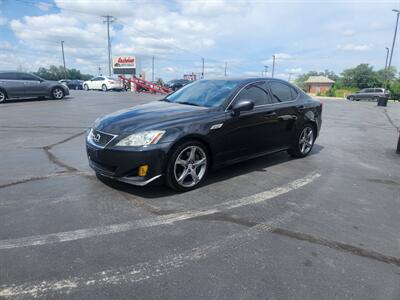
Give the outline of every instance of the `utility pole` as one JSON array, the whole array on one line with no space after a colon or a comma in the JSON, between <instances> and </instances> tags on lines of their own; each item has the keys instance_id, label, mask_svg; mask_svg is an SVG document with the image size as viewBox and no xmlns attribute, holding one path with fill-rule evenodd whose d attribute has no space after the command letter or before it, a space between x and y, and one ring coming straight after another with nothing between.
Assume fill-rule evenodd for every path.
<instances>
[{"instance_id":1,"label":"utility pole","mask_svg":"<svg viewBox=\"0 0 400 300\"><path fill-rule=\"evenodd\" d=\"M388 65L388 69L390 69L392 60L392 58L394 50L395 42L397 33L398 25L399 20L400 10L393 9L392 11L396 12L397 15L396 22L395 30L393 39L392 46L390 54L390 57Z\"/></svg>"},{"instance_id":2,"label":"utility pole","mask_svg":"<svg viewBox=\"0 0 400 300\"><path fill-rule=\"evenodd\" d=\"M62 55L63 61L63 65L65 76L66 74L66 65L65 61L64 48L64 41L61 41Z\"/></svg>"},{"instance_id":3,"label":"utility pole","mask_svg":"<svg viewBox=\"0 0 400 300\"><path fill-rule=\"evenodd\" d=\"M202 68L201 79L204 79L204 58L202 58Z\"/></svg>"},{"instance_id":4,"label":"utility pole","mask_svg":"<svg viewBox=\"0 0 400 300\"><path fill-rule=\"evenodd\" d=\"M111 48L110 31L110 24L114 22L115 20L115 18L113 16L107 15L102 17L106 19L102 22L105 23L107 23L107 28L108 46L108 58L109 72L109 76L111 76Z\"/></svg>"},{"instance_id":5,"label":"utility pole","mask_svg":"<svg viewBox=\"0 0 400 300\"><path fill-rule=\"evenodd\" d=\"M101 77L102 73L101 75L101 70L102 70L100 66L98 68L99 74Z\"/></svg>"},{"instance_id":6,"label":"utility pole","mask_svg":"<svg viewBox=\"0 0 400 300\"><path fill-rule=\"evenodd\" d=\"M388 60L389 52L389 48L387 47L385 47L386 51L386 55L385 68L385 72L387 70Z\"/></svg>"},{"instance_id":7,"label":"utility pole","mask_svg":"<svg viewBox=\"0 0 400 300\"><path fill-rule=\"evenodd\" d=\"M153 83L155 78L154 73L154 59L155 59L153 54L152 61L152 81Z\"/></svg>"},{"instance_id":8,"label":"utility pole","mask_svg":"<svg viewBox=\"0 0 400 300\"><path fill-rule=\"evenodd\" d=\"M268 74L268 70L269 66L264 66L265 70L265 77L269 76L266 74Z\"/></svg>"},{"instance_id":9,"label":"utility pole","mask_svg":"<svg viewBox=\"0 0 400 300\"><path fill-rule=\"evenodd\" d=\"M275 64L275 55L272 55L273 59L272 74L272 78L274 78Z\"/></svg>"},{"instance_id":10,"label":"utility pole","mask_svg":"<svg viewBox=\"0 0 400 300\"><path fill-rule=\"evenodd\" d=\"M225 62L225 66L224 75L226 78L227 74L227 62Z\"/></svg>"}]
</instances>

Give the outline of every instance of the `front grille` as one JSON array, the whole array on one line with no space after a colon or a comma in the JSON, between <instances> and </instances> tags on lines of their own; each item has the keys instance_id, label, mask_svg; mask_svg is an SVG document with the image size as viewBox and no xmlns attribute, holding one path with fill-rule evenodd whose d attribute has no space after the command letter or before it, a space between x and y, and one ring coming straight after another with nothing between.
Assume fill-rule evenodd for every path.
<instances>
[{"instance_id":1,"label":"front grille","mask_svg":"<svg viewBox=\"0 0 400 300\"><path fill-rule=\"evenodd\" d=\"M89 136L90 141L94 144L101 147L104 147L116 137L115 135L110 134L106 133L93 129L92 129Z\"/></svg>"}]
</instances>

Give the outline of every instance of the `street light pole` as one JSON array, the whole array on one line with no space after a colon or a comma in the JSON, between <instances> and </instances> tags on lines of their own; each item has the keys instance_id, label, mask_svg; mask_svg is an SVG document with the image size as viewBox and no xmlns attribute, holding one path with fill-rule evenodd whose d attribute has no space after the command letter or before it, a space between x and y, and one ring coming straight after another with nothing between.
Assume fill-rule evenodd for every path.
<instances>
[{"instance_id":1,"label":"street light pole","mask_svg":"<svg viewBox=\"0 0 400 300\"><path fill-rule=\"evenodd\" d=\"M394 34L392 45L391 51L390 53L390 57L388 65L388 69L390 69L392 60L396 38L398 26L400 11L400 10L394 9L392 11L396 12L397 16L396 20L396 24Z\"/></svg>"},{"instance_id":2,"label":"street light pole","mask_svg":"<svg viewBox=\"0 0 400 300\"><path fill-rule=\"evenodd\" d=\"M65 61L64 48L64 41L61 41L62 55L63 61L63 65L64 71L66 74L66 65Z\"/></svg>"},{"instance_id":3,"label":"street light pole","mask_svg":"<svg viewBox=\"0 0 400 300\"><path fill-rule=\"evenodd\" d=\"M155 79L154 72L154 55L152 58L152 81L153 83Z\"/></svg>"},{"instance_id":4,"label":"street light pole","mask_svg":"<svg viewBox=\"0 0 400 300\"><path fill-rule=\"evenodd\" d=\"M225 62L224 76L226 77L227 75L227 62Z\"/></svg>"},{"instance_id":5,"label":"street light pole","mask_svg":"<svg viewBox=\"0 0 400 300\"><path fill-rule=\"evenodd\" d=\"M202 68L201 79L204 79L204 58L202 58Z\"/></svg>"},{"instance_id":6,"label":"street light pole","mask_svg":"<svg viewBox=\"0 0 400 300\"><path fill-rule=\"evenodd\" d=\"M273 59L272 74L272 78L274 78L275 64L275 55L272 55Z\"/></svg>"}]
</instances>

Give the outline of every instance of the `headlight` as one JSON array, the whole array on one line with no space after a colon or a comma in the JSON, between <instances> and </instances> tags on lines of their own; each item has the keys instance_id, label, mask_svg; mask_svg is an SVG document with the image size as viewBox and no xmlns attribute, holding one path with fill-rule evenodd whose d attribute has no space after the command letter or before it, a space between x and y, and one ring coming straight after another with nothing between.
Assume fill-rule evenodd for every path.
<instances>
[{"instance_id":1,"label":"headlight","mask_svg":"<svg viewBox=\"0 0 400 300\"><path fill-rule=\"evenodd\" d=\"M165 131L155 130L150 130L152 131L147 131L140 133L130 135L117 143L116 146L143 146L147 145L156 144L161 138L164 135Z\"/></svg>"}]
</instances>

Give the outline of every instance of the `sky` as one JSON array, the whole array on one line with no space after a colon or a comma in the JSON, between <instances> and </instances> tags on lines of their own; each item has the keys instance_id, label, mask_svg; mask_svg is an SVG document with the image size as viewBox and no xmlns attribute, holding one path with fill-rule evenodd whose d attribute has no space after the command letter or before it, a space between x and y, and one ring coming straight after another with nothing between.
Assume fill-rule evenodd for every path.
<instances>
[{"instance_id":1,"label":"sky","mask_svg":"<svg viewBox=\"0 0 400 300\"><path fill-rule=\"evenodd\" d=\"M169 0L37 0L0 0L0 70L14 70L35 71L40 67L52 65L62 65L61 41L64 41L66 68L76 68L85 73L95 75L108 73L107 38L107 29L102 16L109 15L116 17L111 29L112 56L129 55L136 56L139 71L145 71L147 79L151 79L152 57L155 57L155 78L171 79L182 78L183 74L201 73L202 57L205 62L205 78L224 76L224 68L227 63L227 75L231 77L258 76L268 66L267 76L271 76L272 54L276 56L275 76L287 80L311 70L320 71L331 70L339 74L345 69L354 67L361 63L368 63L376 69L384 68L386 55L385 47L391 47L397 15L391 9L400 9L400 0L395 1L295 0L270 1L266 0ZM400 31L391 64L400 70Z\"/></svg>"}]
</instances>

